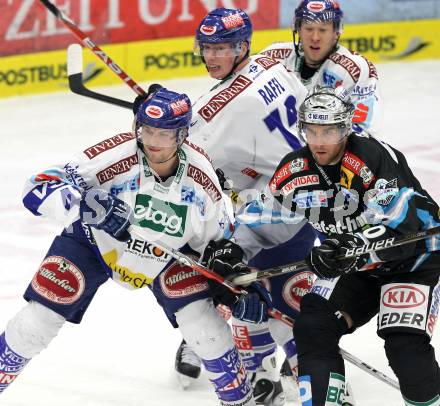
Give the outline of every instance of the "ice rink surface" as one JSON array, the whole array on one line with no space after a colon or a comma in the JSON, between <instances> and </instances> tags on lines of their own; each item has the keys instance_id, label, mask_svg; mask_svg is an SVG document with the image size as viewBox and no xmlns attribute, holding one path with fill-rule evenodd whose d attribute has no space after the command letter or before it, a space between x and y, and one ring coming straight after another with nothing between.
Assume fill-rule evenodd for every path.
<instances>
[{"instance_id":1,"label":"ice rink surface","mask_svg":"<svg viewBox=\"0 0 440 406\"><path fill-rule=\"evenodd\" d=\"M205 376L190 389L182 392L174 374L174 355L181 338L178 331L172 329L158 304L148 290L128 291L109 281L100 289L80 325L66 324L47 350L34 358L17 380L0 398L0 406L169 406L217 405L216 398ZM0 100L0 166L1 170L0 225L0 332L6 323L24 304L21 295L45 254L53 237L60 231L60 227L46 219L34 217L21 206L21 190L26 178L53 163L64 162L74 153L118 133L131 130L132 112L66 92ZM384 140L405 153L411 167L422 184L436 200L440 200L440 60L405 63L390 63L378 66L385 101ZM348 364L347 372L358 406L379 405L395 406L403 404L398 392ZM394 376L386 361L382 341L375 335L375 320L349 336L344 337L340 346L389 375ZM193 99L207 89L213 81L204 78L162 81L170 89L187 92ZM131 101L135 95L126 85L99 90ZM440 331L432 342L440 355Z\"/></svg>"}]
</instances>

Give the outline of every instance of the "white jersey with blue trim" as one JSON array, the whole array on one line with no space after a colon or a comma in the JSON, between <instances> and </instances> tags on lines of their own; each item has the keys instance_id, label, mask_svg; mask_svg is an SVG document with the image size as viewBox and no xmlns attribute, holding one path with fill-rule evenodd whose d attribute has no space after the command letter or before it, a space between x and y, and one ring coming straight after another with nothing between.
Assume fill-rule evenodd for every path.
<instances>
[{"instance_id":1,"label":"white jersey with blue trim","mask_svg":"<svg viewBox=\"0 0 440 406\"><path fill-rule=\"evenodd\" d=\"M194 250L201 253L209 241L231 236L233 220L233 213L231 201L222 191L214 170L209 160L197 147L185 142L178 151L179 163L175 174L162 183L157 180L133 134L126 133L114 136L84 150L67 163L55 166L29 179L25 186L23 203L34 215L42 215L63 221L68 230L71 223L79 219L79 203L83 194L94 189L100 189L117 196L134 209L134 228L136 232L128 243L120 242L104 231L83 224L89 242L97 248L105 262L112 271L114 280L126 287L134 289L147 286L162 270L172 258L154 245L162 243L177 250L187 244Z\"/></svg>"},{"instance_id":2,"label":"white jersey with blue trim","mask_svg":"<svg viewBox=\"0 0 440 406\"><path fill-rule=\"evenodd\" d=\"M254 55L243 68L222 81L197 100L193 106L194 115L190 130L189 139L204 149L211 156L215 169L220 168L228 179L232 180L232 190L240 194L239 199L243 202L249 201L252 194L249 189L257 191L268 183L280 159L287 153L301 147L297 132L297 110L307 94L307 90L298 79L287 72L283 65L264 55Z\"/></svg>"},{"instance_id":3,"label":"white jersey with blue trim","mask_svg":"<svg viewBox=\"0 0 440 406\"><path fill-rule=\"evenodd\" d=\"M374 136L379 135L381 129L383 117L383 102L380 89L377 71L373 63L361 55L353 52L339 44L310 78L305 79L301 77L301 70L305 60L301 49L299 58L296 53L293 42L274 43L260 52L278 61L302 81L309 91L316 85L335 87L341 85L347 90L356 109L353 121L355 131L359 133L363 130Z\"/></svg>"}]
</instances>

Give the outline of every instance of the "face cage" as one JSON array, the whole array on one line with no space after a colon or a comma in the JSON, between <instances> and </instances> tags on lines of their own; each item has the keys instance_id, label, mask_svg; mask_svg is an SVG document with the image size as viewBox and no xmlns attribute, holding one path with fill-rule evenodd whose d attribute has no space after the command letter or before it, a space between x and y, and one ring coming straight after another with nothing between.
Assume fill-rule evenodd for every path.
<instances>
[{"instance_id":1,"label":"face cage","mask_svg":"<svg viewBox=\"0 0 440 406\"><path fill-rule=\"evenodd\" d=\"M187 138L188 134L188 127L179 127L181 128L173 129L161 129L164 130L174 130L175 132L176 139L175 140L175 145L169 146L163 146L157 145L157 147L174 147L180 148L186 138ZM133 123L133 131L137 141L139 145L144 145L144 143L141 136L143 124L140 123L135 119ZM148 127L155 128L157 127L150 126Z\"/></svg>"},{"instance_id":2,"label":"face cage","mask_svg":"<svg viewBox=\"0 0 440 406\"><path fill-rule=\"evenodd\" d=\"M340 131L340 136L338 141L334 142L322 142L322 144L327 145L336 145L342 142L344 138L348 137L351 132L351 122L349 123L345 122L332 124L322 124L302 122L298 122L298 129L300 138L303 143L307 145L309 143L306 132L306 127L308 124L326 126L331 126L335 125Z\"/></svg>"}]
</instances>

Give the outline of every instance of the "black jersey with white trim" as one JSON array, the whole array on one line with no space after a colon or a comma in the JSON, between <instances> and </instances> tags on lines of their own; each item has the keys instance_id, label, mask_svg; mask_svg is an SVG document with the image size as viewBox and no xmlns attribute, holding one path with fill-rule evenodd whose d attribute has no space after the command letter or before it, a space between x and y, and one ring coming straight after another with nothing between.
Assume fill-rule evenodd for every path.
<instances>
[{"instance_id":1,"label":"black jersey with white trim","mask_svg":"<svg viewBox=\"0 0 440 406\"><path fill-rule=\"evenodd\" d=\"M328 180L326 181L315 162L308 146L290 153L283 158L269 184L270 192L282 207L299 218L305 218L317 230L327 235L364 232L370 242L385 238L401 236L440 225L439 206L423 188L409 167L403 154L387 144L372 137L362 137L352 134L349 138L343 159L335 166L322 167ZM424 241L383 251L372 257L370 262L381 263L379 269L397 269L414 270L424 263L431 262L430 256L439 257L432 252L440 249L440 238L433 237Z\"/></svg>"}]
</instances>

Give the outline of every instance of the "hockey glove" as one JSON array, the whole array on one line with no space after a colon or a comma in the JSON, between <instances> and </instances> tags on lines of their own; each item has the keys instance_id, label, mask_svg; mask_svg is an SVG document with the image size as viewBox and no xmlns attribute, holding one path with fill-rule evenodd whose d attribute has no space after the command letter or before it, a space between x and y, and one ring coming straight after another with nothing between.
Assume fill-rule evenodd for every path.
<instances>
[{"instance_id":1,"label":"hockey glove","mask_svg":"<svg viewBox=\"0 0 440 406\"><path fill-rule=\"evenodd\" d=\"M273 307L272 299L270 294L264 286L257 282L253 282L247 289L250 294L239 296L237 302L232 305L232 315L236 318L240 320L252 323L261 323L268 320L268 309Z\"/></svg>"},{"instance_id":2,"label":"hockey glove","mask_svg":"<svg viewBox=\"0 0 440 406\"><path fill-rule=\"evenodd\" d=\"M118 198L108 193L104 190L94 189L84 194L80 203L80 217L83 222L91 226L104 231L111 235L119 241L127 241L131 238L128 229L132 221L133 211L127 204Z\"/></svg>"},{"instance_id":3,"label":"hockey glove","mask_svg":"<svg viewBox=\"0 0 440 406\"><path fill-rule=\"evenodd\" d=\"M136 97L133 103L133 106L132 110L134 115L136 115L139 108L141 104L153 94L162 88L163 88L163 86L159 84L151 84L148 89L148 90L145 94L139 95Z\"/></svg>"},{"instance_id":4,"label":"hockey glove","mask_svg":"<svg viewBox=\"0 0 440 406\"><path fill-rule=\"evenodd\" d=\"M201 259L202 264L226 279L231 279L238 275L249 273L249 269L242 261L244 253L242 249L236 244L229 240L223 239L224 240L215 241L211 240L205 249ZM232 292L225 286L215 281L208 279L208 283L214 299L220 303L229 306L238 301L237 295Z\"/></svg>"},{"instance_id":5,"label":"hockey glove","mask_svg":"<svg viewBox=\"0 0 440 406\"><path fill-rule=\"evenodd\" d=\"M224 173L220 168L217 168L215 171L220 184L222 190L225 191L230 190L229 183L229 182Z\"/></svg>"},{"instance_id":6,"label":"hockey glove","mask_svg":"<svg viewBox=\"0 0 440 406\"><path fill-rule=\"evenodd\" d=\"M336 235L323 241L321 245L313 248L306 261L310 269L320 278L332 278L356 271L361 268L368 261L368 256L366 255L345 259L339 260L335 258L345 254L346 250L364 244L364 241L360 238L352 234L344 234L342 235Z\"/></svg>"}]
</instances>

